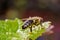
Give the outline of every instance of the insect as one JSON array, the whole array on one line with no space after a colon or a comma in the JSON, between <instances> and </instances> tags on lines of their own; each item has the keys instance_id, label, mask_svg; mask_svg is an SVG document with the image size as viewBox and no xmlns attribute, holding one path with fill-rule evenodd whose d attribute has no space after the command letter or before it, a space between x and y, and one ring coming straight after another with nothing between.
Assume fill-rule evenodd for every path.
<instances>
[{"instance_id":1,"label":"insect","mask_svg":"<svg viewBox=\"0 0 60 40\"><path fill-rule=\"evenodd\" d=\"M23 25L22 28L22 29L26 29L26 28L30 27L31 32L32 30L32 26L35 25L39 25L43 19L40 17L30 17L22 20L26 20Z\"/></svg>"}]
</instances>

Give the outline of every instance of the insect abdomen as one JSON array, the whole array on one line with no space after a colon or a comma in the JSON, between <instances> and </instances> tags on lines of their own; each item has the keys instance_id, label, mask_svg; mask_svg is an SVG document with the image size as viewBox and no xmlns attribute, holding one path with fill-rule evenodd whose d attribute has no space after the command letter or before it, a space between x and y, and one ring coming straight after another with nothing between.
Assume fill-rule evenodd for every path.
<instances>
[{"instance_id":1,"label":"insect abdomen","mask_svg":"<svg viewBox=\"0 0 60 40\"><path fill-rule=\"evenodd\" d=\"M30 26L33 22L33 20L30 20L26 21L22 27L22 29L24 29Z\"/></svg>"}]
</instances>

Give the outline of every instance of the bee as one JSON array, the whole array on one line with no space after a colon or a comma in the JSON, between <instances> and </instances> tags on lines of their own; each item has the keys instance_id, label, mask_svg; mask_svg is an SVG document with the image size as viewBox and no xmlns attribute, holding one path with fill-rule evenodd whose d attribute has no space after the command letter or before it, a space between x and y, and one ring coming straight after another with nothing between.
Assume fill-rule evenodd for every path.
<instances>
[{"instance_id":1,"label":"bee","mask_svg":"<svg viewBox=\"0 0 60 40\"><path fill-rule=\"evenodd\" d=\"M23 25L22 28L22 29L26 29L26 28L30 27L31 32L32 30L32 26L34 25L38 25L42 22L40 21L44 19L40 17L30 17L22 20L26 20Z\"/></svg>"}]
</instances>

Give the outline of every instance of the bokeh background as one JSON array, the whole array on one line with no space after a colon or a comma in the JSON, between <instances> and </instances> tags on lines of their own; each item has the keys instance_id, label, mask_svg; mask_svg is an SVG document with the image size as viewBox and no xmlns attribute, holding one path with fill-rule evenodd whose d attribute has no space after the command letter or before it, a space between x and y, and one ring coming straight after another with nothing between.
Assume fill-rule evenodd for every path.
<instances>
[{"instance_id":1,"label":"bokeh background","mask_svg":"<svg viewBox=\"0 0 60 40\"><path fill-rule=\"evenodd\" d=\"M39 16L43 18L45 22L46 21L48 20L53 22L51 23L55 26L53 30L55 32L53 34L49 35L47 35L43 36L48 38L45 40L60 40L60 0L0 0L0 20L9 19L22 18L20 19L25 18L27 18L31 16L31 17L35 16Z\"/></svg>"}]
</instances>

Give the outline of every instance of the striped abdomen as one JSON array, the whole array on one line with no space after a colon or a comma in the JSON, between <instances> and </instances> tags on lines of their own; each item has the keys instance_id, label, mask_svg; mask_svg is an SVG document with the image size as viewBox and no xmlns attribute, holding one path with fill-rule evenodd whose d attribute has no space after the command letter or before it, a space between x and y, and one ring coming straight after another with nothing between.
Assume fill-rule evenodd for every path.
<instances>
[{"instance_id":1,"label":"striped abdomen","mask_svg":"<svg viewBox=\"0 0 60 40\"><path fill-rule=\"evenodd\" d=\"M22 27L22 29L24 29L30 26L33 22L33 20L30 20L26 21Z\"/></svg>"}]
</instances>

